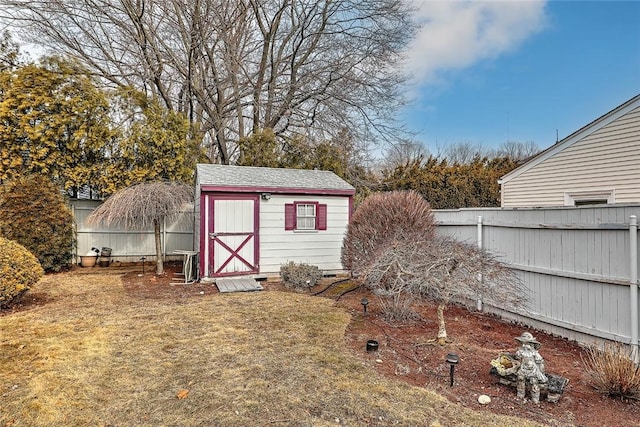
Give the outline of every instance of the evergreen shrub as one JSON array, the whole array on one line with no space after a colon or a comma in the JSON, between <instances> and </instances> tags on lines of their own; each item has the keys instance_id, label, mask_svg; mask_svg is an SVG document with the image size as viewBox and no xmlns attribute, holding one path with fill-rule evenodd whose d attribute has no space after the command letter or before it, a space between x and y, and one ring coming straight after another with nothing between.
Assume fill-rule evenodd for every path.
<instances>
[{"instance_id":1,"label":"evergreen shrub","mask_svg":"<svg viewBox=\"0 0 640 427\"><path fill-rule=\"evenodd\" d=\"M73 215L59 188L45 176L39 175L32 175L13 180L3 185L0 189L0 236L19 243L36 256L44 270L56 272L70 266L75 246L74 225Z\"/></svg>"},{"instance_id":2,"label":"evergreen shrub","mask_svg":"<svg viewBox=\"0 0 640 427\"><path fill-rule=\"evenodd\" d=\"M24 247L16 242L0 237L0 307L4 307L24 293L43 276L43 269L35 256Z\"/></svg>"},{"instance_id":3,"label":"evergreen shrub","mask_svg":"<svg viewBox=\"0 0 640 427\"><path fill-rule=\"evenodd\" d=\"M288 288L294 288L298 290L307 290L312 287L322 278L322 274L320 270L317 266L301 263L290 262L281 266L280 273L284 285Z\"/></svg>"}]
</instances>

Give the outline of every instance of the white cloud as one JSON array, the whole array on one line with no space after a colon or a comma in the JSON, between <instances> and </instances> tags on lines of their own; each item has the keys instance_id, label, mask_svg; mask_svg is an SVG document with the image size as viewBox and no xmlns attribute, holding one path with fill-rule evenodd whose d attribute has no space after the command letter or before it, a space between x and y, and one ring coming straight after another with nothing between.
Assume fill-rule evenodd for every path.
<instances>
[{"instance_id":1,"label":"white cloud","mask_svg":"<svg viewBox=\"0 0 640 427\"><path fill-rule=\"evenodd\" d=\"M408 51L406 66L419 84L434 83L443 73L466 68L482 60L494 58L517 47L526 39L544 28L546 22L545 1L427 1L413 0L417 7L416 18L421 28Z\"/></svg>"}]
</instances>

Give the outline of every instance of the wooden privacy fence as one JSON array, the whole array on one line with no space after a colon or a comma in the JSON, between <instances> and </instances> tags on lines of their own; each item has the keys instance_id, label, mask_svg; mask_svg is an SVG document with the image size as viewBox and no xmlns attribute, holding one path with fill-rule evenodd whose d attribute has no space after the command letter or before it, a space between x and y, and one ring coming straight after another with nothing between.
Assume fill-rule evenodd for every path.
<instances>
[{"instance_id":1,"label":"wooden privacy fence","mask_svg":"<svg viewBox=\"0 0 640 427\"><path fill-rule=\"evenodd\" d=\"M638 344L637 247L637 218L640 214L640 205L627 205L598 207L516 208L511 209L489 208L434 211L439 233L480 246L499 256L517 272L527 291L530 300L525 312L507 307L485 307L486 310L564 337L587 343L605 339L630 344L636 357Z\"/></svg>"},{"instance_id":2,"label":"wooden privacy fence","mask_svg":"<svg viewBox=\"0 0 640 427\"><path fill-rule=\"evenodd\" d=\"M149 261L154 261L156 257L154 229L142 230L129 230L115 227L93 226L87 226L86 220L90 213L100 205L101 201L87 200L72 200L70 204L75 220L77 241L76 256L84 255L93 247L100 249L107 247L112 249L111 259L115 261L128 262L139 262L143 256ZM161 237L165 259L182 259L182 255L173 254L177 250L193 250L194 211L182 212L175 220L163 224Z\"/></svg>"}]
</instances>

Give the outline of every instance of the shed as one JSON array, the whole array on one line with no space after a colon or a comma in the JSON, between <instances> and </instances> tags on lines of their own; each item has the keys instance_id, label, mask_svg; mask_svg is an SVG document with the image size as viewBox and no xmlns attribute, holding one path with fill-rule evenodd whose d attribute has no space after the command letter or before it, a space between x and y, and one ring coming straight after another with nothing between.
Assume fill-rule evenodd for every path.
<instances>
[{"instance_id":1,"label":"shed","mask_svg":"<svg viewBox=\"0 0 640 427\"><path fill-rule=\"evenodd\" d=\"M198 164L196 169L194 246L199 249L200 275L204 278L212 278L241 275L270 275L279 273L281 265L291 261L315 265L326 273L337 273L343 270L340 258L342 243L351 215L355 188L330 171L273 168L203 164Z\"/></svg>"},{"instance_id":2,"label":"shed","mask_svg":"<svg viewBox=\"0 0 640 427\"><path fill-rule=\"evenodd\" d=\"M631 99L600 117L542 152L500 179L501 191L501 207L573 206L591 204L640 203L640 114L640 94Z\"/></svg>"}]
</instances>

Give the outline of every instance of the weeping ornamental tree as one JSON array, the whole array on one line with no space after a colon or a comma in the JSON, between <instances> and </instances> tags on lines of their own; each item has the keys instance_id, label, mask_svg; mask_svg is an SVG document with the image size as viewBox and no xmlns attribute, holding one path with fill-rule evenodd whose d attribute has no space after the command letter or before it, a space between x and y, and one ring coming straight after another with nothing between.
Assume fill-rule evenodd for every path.
<instances>
[{"instance_id":1,"label":"weeping ornamental tree","mask_svg":"<svg viewBox=\"0 0 640 427\"><path fill-rule=\"evenodd\" d=\"M448 339L444 314L447 304L456 303L474 306L484 303L499 307L522 308L526 303L525 294L520 282L511 270L495 256L472 245L460 242L435 234L435 222L428 202L415 191L395 191L370 196L358 207L349 225L342 249L342 262L346 268L357 274L359 280L379 297L385 318L394 321L403 321L417 318L411 306L421 299L429 299L437 304L438 333L437 341L444 345Z\"/></svg>"},{"instance_id":2,"label":"weeping ornamental tree","mask_svg":"<svg viewBox=\"0 0 640 427\"><path fill-rule=\"evenodd\" d=\"M153 226L155 239L156 257L156 275L164 274L163 259L163 251L160 231L163 220L175 218L189 203L193 202L193 188L186 184L178 182L154 181L136 184L119 191L111 196L88 217L87 223L121 226L125 228L141 230Z\"/></svg>"},{"instance_id":3,"label":"weeping ornamental tree","mask_svg":"<svg viewBox=\"0 0 640 427\"><path fill-rule=\"evenodd\" d=\"M414 233L397 234L394 239L381 245L364 272L366 285L381 296L384 315L387 319L399 321L415 318L416 314L412 309L412 304L421 299L427 299L437 304L437 313L438 329L437 342L443 346L448 340L444 313L449 304L456 303L473 308L485 304L496 307L523 308L526 304L526 293L514 271L510 269L494 255L475 246L438 235L427 238L419 236Z\"/></svg>"}]
</instances>

